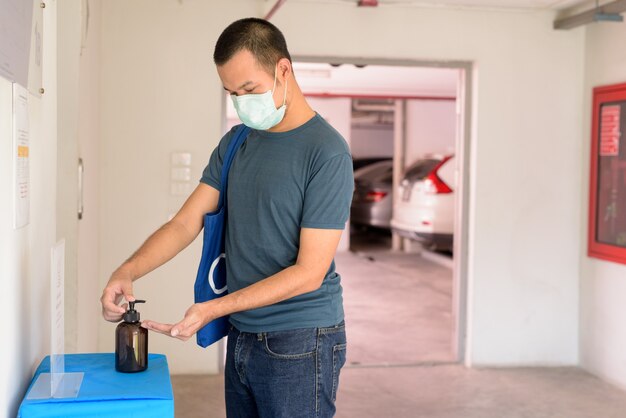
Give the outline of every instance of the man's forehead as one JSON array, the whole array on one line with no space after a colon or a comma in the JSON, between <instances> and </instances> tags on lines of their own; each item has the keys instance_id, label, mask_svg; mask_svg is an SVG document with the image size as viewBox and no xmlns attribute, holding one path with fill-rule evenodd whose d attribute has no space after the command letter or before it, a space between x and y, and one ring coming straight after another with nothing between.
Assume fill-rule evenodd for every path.
<instances>
[{"instance_id":1,"label":"man's forehead","mask_svg":"<svg viewBox=\"0 0 626 418\"><path fill-rule=\"evenodd\" d=\"M248 85L263 81L270 76L265 69L260 66L258 62L248 50L243 50L238 52L224 64L217 67L218 73L225 89L233 91L241 89Z\"/></svg>"}]
</instances>

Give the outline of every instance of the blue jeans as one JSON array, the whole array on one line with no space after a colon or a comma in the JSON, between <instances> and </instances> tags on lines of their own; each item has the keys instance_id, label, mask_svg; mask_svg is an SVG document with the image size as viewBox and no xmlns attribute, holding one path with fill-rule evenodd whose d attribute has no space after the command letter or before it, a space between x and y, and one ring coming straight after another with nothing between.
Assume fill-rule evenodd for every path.
<instances>
[{"instance_id":1,"label":"blue jeans","mask_svg":"<svg viewBox=\"0 0 626 418\"><path fill-rule=\"evenodd\" d=\"M345 324L343 322L335 326L324 328L312 328L273 332L255 333L240 332L232 326L228 335L227 353L225 371L225 390L227 418L250 418L254 417L287 418L332 417L335 413L335 403L340 371L346 360L346 343Z\"/></svg>"}]
</instances>

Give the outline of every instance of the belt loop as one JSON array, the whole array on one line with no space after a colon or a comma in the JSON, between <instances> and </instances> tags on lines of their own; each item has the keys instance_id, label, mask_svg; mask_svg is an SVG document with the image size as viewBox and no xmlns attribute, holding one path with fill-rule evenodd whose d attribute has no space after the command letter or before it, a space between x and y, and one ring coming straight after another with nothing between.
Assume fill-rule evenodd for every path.
<instances>
[{"instance_id":1,"label":"belt loop","mask_svg":"<svg viewBox=\"0 0 626 418\"><path fill-rule=\"evenodd\" d=\"M263 338L264 334L262 333L257 333L257 341L261 342L262 340L263 342Z\"/></svg>"}]
</instances>

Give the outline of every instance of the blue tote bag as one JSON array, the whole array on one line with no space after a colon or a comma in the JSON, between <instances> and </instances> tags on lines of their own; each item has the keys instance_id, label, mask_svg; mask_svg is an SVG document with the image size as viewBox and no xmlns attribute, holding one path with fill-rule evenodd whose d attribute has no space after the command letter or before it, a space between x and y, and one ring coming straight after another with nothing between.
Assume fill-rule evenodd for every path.
<instances>
[{"instance_id":1,"label":"blue tote bag","mask_svg":"<svg viewBox=\"0 0 626 418\"><path fill-rule=\"evenodd\" d=\"M226 195L229 169L236 154L241 145L245 140L251 128L241 124L237 129L227 149L223 162L221 177L221 188L218 205L215 211L208 213L204 216L204 225L202 254L194 288L195 303L200 303L220 297L227 294L225 255L225 238L227 215L227 202ZM206 347L223 338L228 332L229 323L228 315L214 320L206 325L197 332L197 344L202 347Z\"/></svg>"}]
</instances>

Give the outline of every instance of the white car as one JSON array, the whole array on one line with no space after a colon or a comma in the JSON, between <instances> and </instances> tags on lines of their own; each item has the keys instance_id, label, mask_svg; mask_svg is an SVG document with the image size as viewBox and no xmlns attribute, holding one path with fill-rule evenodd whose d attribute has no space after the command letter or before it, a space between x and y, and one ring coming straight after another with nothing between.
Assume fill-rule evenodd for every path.
<instances>
[{"instance_id":1,"label":"white car","mask_svg":"<svg viewBox=\"0 0 626 418\"><path fill-rule=\"evenodd\" d=\"M454 226L455 185L454 155L432 155L420 159L407 169L398 192L398 199L394 205L391 223L392 230L401 236L421 242L428 246L438 249L452 250Z\"/></svg>"}]
</instances>

